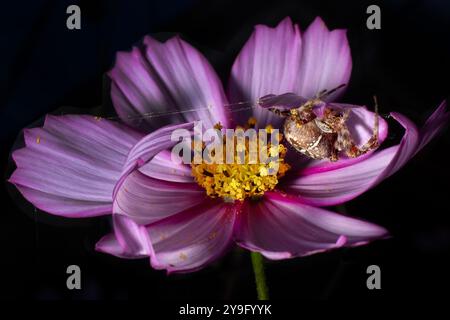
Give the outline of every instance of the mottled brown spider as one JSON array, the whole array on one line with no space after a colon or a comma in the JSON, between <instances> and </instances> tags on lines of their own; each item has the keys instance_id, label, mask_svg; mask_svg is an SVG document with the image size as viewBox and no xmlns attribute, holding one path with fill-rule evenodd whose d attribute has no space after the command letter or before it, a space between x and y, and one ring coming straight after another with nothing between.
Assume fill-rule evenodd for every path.
<instances>
[{"instance_id":1,"label":"mottled brown spider","mask_svg":"<svg viewBox=\"0 0 450 320\"><path fill-rule=\"evenodd\" d=\"M339 153L344 152L348 157L353 158L360 156L378 147L379 143L378 138L379 125L378 114L378 109L376 97L374 97L375 107L375 118L372 136L364 145L358 146L353 139L346 124L348 118L351 111L350 109L341 110L332 108L323 101L324 97L328 96L343 86L343 85L329 91L325 90L321 92L314 98L303 103L300 107L283 110L275 108L269 108L268 110L282 117L286 118L283 128L283 132L286 140L299 152L313 159L328 159L336 162L339 158ZM323 111L322 116L318 117L313 109L319 106L323 106Z\"/></svg>"}]
</instances>

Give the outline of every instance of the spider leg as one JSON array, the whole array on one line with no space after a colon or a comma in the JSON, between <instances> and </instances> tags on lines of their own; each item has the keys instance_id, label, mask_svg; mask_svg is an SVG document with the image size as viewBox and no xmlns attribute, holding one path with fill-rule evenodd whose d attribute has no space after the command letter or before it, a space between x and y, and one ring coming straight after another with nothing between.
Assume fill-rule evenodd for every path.
<instances>
[{"instance_id":1,"label":"spider leg","mask_svg":"<svg viewBox=\"0 0 450 320\"><path fill-rule=\"evenodd\" d=\"M330 90L326 89L323 90L319 92L316 96L317 99L322 100L322 98L324 98L332 94L338 90L346 85L347 84L342 84Z\"/></svg>"},{"instance_id":2,"label":"spider leg","mask_svg":"<svg viewBox=\"0 0 450 320\"><path fill-rule=\"evenodd\" d=\"M338 154L338 150L334 149L333 149L331 153L331 155L329 159L331 162L335 162L339 160Z\"/></svg>"},{"instance_id":3,"label":"spider leg","mask_svg":"<svg viewBox=\"0 0 450 320\"><path fill-rule=\"evenodd\" d=\"M372 135L370 138L363 146L359 147L355 144L346 125L343 124L337 139L336 143L336 147L341 150L345 150L346 154L350 157L354 158L364 154L378 147L379 143L378 137L379 135L379 124L378 107L376 97L374 97L375 103L375 117L373 131Z\"/></svg>"},{"instance_id":4,"label":"spider leg","mask_svg":"<svg viewBox=\"0 0 450 320\"><path fill-rule=\"evenodd\" d=\"M290 112L289 110L282 110L275 108L268 108L267 110L271 112L272 112L278 116L283 117L289 117L291 113Z\"/></svg>"},{"instance_id":5,"label":"spider leg","mask_svg":"<svg viewBox=\"0 0 450 320\"><path fill-rule=\"evenodd\" d=\"M348 149L345 149L346 153L349 157L354 158L362 155L378 147L378 137L376 137L372 136L363 146L359 147L356 144L352 143Z\"/></svg>"},{"instance_id":6,"label":"spider leg","mask_svg":"<svg viewBox=\"0 0 450 320\"><path fill-rule=\"evenodd\" d=\"M341 128L335 143L335 149L339 151L345 151L346 155L351 158L354 158L359 156L367 152L367 150L358 147L354 141L346 125L343 125Z\"/></svg>"},{"instance_id":7,"label":"spider leg","mask_svg":"<svg viewBox=\"0 0 450 320\"><path fill-rule=\"evenodd\" d=\"M313 112L313 108L319 104L324 103L322 99L328 96L343 87L346 84L342 84L330 90L325 89L317 93L315 97L307 101L298 108L299 113L308 115Z\"/></svg>"},{"instance_id":8,"label":"spider leg","mask_svg":"<svg viewBox=\"0 0 450 320\"><path fill-rule=\"evenodd\" d=\"M339 151L346 151L356 147L356 144L355 144L351 135L350 132L345 124L343 124L338 133L337 138L334 145L335 149Z\"/></svg>"},{"instance_id":9,"label":"spider leg","mask_svg":"<svg viewBox=\"0 0 450 320\"><path fill-rule=\"evenodd\" d=\"M350 109L346 109L343 114L342 117L342 123L346 124L345 123L347 120L349 116L351 111Z\"/></svg>"},{"instance_id":10,"label":"spider leg","mask_svg":"<svg viewBox=\"0 0 450 320\"><path fill-rule=\"evenodd\" d=\"M331 162L335 162L339 160L339 151L340 151L337 147L337 143L338 139L336 136L336 139L333 145L333 147L331 151L331 155L330 155L329 159Z\"/></svg>"}]
</instances>

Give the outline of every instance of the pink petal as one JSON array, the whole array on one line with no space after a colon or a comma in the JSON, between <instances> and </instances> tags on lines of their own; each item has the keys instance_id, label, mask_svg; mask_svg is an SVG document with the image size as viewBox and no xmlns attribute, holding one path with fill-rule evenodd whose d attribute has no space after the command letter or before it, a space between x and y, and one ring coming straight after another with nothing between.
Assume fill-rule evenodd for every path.
<instances>
[{"instance_id":1,"label":"pink petal","mask_svg":"<svg viewBox=\"0 0 450 320\"><path fill-rule=\"evenodd\" d=\"M108 75L112 78L111 87L111 96L115 109L122 120L133 126L145 129L152 129L156 128L160 125L166 125L172 122L182 121L182 114L176 114L165 117L142 117L150 113L162 113L170 104L170 99L167 93L161 90L156 78L152 74L151 69L145 57L139 48L134 47L131 52L117 52L115 65Z\"/></svg>"},{"instance_id":2,"label":"pink petal","mask_svg":"<svg viewBox=\"0 0 450 320\"><path fill-rule=\"evenodd\" d=\"M256 102L259 98L269 94L281 94L287 92L295 92L298 76L301 54L301 41L299 29L297 25L293 25L290 19L286 17L277 27L272 28L262 25L257 25L254 32L241 51L235 61L232 68L229 84L229 95L231 102L247 101ZM259 126L263 127L269 122L273 124L280 123L280 119L266 110L256 107L253 114L257 118Z\"/></svg>"},{"instance_id":3,"label":"pink petal","mask_svg":"<svg viewBox=\"0 0 450 320\"><path fill-rule=\"evenodd\" d=\"M117 112L122 119L129 124L146 130L153 129L172 123L189 122L201 119L208 129L218 122L226 126L229 122L224 106L227 102L221 83L215 72L206 59L201 53L177 36L163 43L158 42L150 37L144 37L145 48L141 50L135 47L131 52L118 54L116 64L109 74L112 79L111 92L112 100Z\"/></svg>"},{"instance_id":4,"label":"pink petal","mask_svg":"<svg viewBox=\"0 0 450 320\"><path fill-rule=\"evenodd\" d=\"M98 216L112 213L112 207L111 202L91 201L79 200L59 195L55 195L20 185L16 182L10 179L10 182L14 183L23 196L36 207L49 213L61 216L73 218L78 218Z\"/></svg>"},{"instance_id":5,"label":"pink petal","mask_svg":"<svg viewBox=\"0 0 450 320\"><path fill-rule=\"evenodd\" d=\"M287 181L283 188L288 192L297 195L302 202L316 206L329 206L339 204L350 200L363 193L372 187L379 177L383 176L390 163L396 160L396 156L399 151L399 147L395 146L376 153L370 157L355 164L333 170L314 173L298 177L293 180Z\"/></svg>"},{"instance_id":6,"label":"pink petal","mask_svg":"<svg viewBox=\"0 0 450 320\"><path fill-rule=\"evenodd\" d=\"M299 69L291 69L299 75L297 87L294 92L306 98L311 98L324 89L330 90L342 84L348 83L351 74L352 64L350 49L346 35L346 30L337 30L329 31L321 18L317 17L303 35L303 44L301 60ZM333 100L344 90L340 89L325 100L329 101Z\"/></svg>"},{"instance_id":7,"label":"pink petal","mask_svg":"<svg viewBox=\"0 0 450 320\"><path fill-rule=\"evenodd\" d=\"M115 184L119 178L129 150L140 139L141 135L122 125L103 119L99 120L91 116L66 115L68 116L47 116L43 128L25 129L24 134L26 147L13 152L13 157L17 166L9 181L15 184L24 196L38 208L53 214L71 217L79 217L92 216L111 213L112 204L112 192Z\"/></svg>"},{"instance_id":8,"label":"pink petal","mask_svg":"<svg viewBox=\"0 0 450 320\"><path fill-rule=\"evenodd\" d=\"M334 205L348 201L363 193L394 173L398 170L426 144L444 125L448 119L448 113L444 113L445 109L442 104L432 116L428 120L424 128L419 132L414 124L408 119L402 115L397 113L390 114L405 128L405 133L400 144L396 146L376 152L359 162L343 167L331 168L331 170L318 170L315 172L311 170L307 172L300 172L300 176L290 181L286 181L286 190L299 196L300 200L305 203L317 206L325 206Z\"/></svg>"},{"instance_id":9,"label":"pink petal","mask_svg":"<svg viewBox=\"0 0 450 320\"><path fill-rule=\"evenodd\" d=\"M248 202L246 209L239 217L238 226L236 233L236 240L239 245L250 250L259 252L270 259L283 259L307 255L328 250L342 246L351 246L363 244L367 242L387 235L387 231L383 228L374 224L341 215L319 208L309 206L304 204L296 197L288 195L283 195L277 192L267 192L259 202Z\"/></svg>"},{"instance_id":10,"label":"pink petal","mask_svg":"<svg viewBox=\"0 0 450 320\"><path fill-rule=\"evenodd\" d=\"M116 195L113 208L114 213L126 215L139 224L149 224L185 210L194 206L205 200L206 196L205 190L201 188L195 183L184 183L164 181L147 176L136 169L126 177Z\"/></svg>"},{"instance_id":11,"label":"pink petal","mask_svg":"<svg viewBox=\"0 0 450 320\"><path fill-rule=\"evenodd\" d=\"M237 205L216 201L209 199L203 203L203 204L157 223L147 227L153 248L153 253L151 257L151 263L154 268L159 269L166 269L169 273L174 272L189 272L197 270L205 266L222 255L232 242L235 217L238 209Z\"/></svg>"}]
</instances>

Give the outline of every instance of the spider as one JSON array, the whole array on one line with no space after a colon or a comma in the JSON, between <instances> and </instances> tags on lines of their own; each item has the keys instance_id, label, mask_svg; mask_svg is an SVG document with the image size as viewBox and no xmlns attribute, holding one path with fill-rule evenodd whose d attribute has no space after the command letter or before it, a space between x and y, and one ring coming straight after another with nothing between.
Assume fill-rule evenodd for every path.
<instances>
[{"instance_id":1,"label":"spider","mask_svg":"<svg viewBox=\"0 0 450 320\"><path fill-rule=\"evenodd\" d=\"M305 102L299 107L283 110L272 108L267 109L279 116L286 118L284 122L283 131L285 138L294 149L312 159L328 159L333 162L339 160L339 153L344 152L348 157L353 158L360 156L378 147L379 143L378 138L379 125L377 100L374 95L375 113L375 118L372 136L364 145L358 146L353 139L346 124L348 118L350 113L350 109L340 110L332 109L322 99L345 85L341 85L329 91L325 90L321 91L315 98ZM323 107L323 115L319 117L313 110L317 106ZM263 97L259 102L260 106L265 97Z\"/></svg>"}]
</instances>

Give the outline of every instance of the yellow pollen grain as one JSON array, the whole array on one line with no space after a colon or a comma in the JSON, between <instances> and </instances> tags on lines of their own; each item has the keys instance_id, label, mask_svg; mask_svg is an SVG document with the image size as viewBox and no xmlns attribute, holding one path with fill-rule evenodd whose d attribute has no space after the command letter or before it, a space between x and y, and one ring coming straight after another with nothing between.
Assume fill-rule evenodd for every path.
<instances>
[{"instance_id":1,"label":"yellow pollen grain","mask_svg":"<svg viewBox=\"0 0 450 320\"><path fill-rule=\"evenodd\" d=\"M188 258L186 254L182 252L179 254L179 256L180 260L184 261Z\"/></svg>"},{"instance_id":2,"label":"yellow pollen grain","mask_svg":"<svg viewBox=\"0 0 450 320\"><path fill-rule=\"evenodd\" d=\"M243 200L248 197L255 198L262 196L267 191L273 190L278 183L279 179L284 176L290 167L284 160L286 149L282 144L275 145L267 144L267 146L257 145L265 150L262 150L272 157L278 156L278 160L265 163L255 162L249 163L251 158L249 149L249 142L239 143L234 136L235 155L233 163L229 164L214 164L203 162L199 164L191 164L191 171L195 180L200 186L204 188L208 196L212 198L220 198L228 200ZM223 140L223 146L224 154L226 151L226 136ZM239 152L244 152L243 163L241 161ZM276 172L268 169L277 168Z\"/></svg>"},{"instance_id":3,"label":"yellow pollen grain","mask_svg":"<svg viewBox=\"0 0 450 320\"><path fill-rule=\"evenodd\" d=\"M281 149L281 145L277 145L279 146L272 146L269 148L269 152L271 157L274 157L280 153Z\"/></svg>"},{"instance_id":4,"label":"yellow pollen grain","mask_svg":"<svg viewBox=\"0 0 450 320\"><path fill-rule=\"evenodd\" d=\"M261 166L259 169L260 176L264 177L268 175L268 170L265 166Z\"/></svg>"},{"instance_id":5,"label":"yellow pollen grain","mask_svg":"<svg viewBox=\"0 0 450 320\"><path fill-rule=\"evenodd\" d=\"M40 144L41 139L40 136L37 136L36 141L37 144Z\"/></svg>"},{"instance_id":6,"label":"yellow pollen grain","mask_svg":"<svg viewBox=\"0 0 450 320\"><path fill-rule=\"evenodd\" d=\"M208 240L212 240L216 238L217 234L217 232L213 232L208 236Z\"/></svg>"},{"instance_id":7,"label":"yellow pollen grain","mask_svg":"<svg viewBox=\"0 0 450 320\"><path fill-rule=\"evenodd\" d=\"M167 239L167 235L166 234L162 234L161 233L160 238L161 241Z\"/></svg>"},{"instance_id":8,"label":"yellow pollen grain","mask_svg":"<svg viewBox=\"0 0 450 320\"><path fill-rule=\"evenodd\" d=\"M257 122L256 118L252 117L248 119L247 123L250 127L254 127L255 126Z\"/></svg>"}]
</instances>

